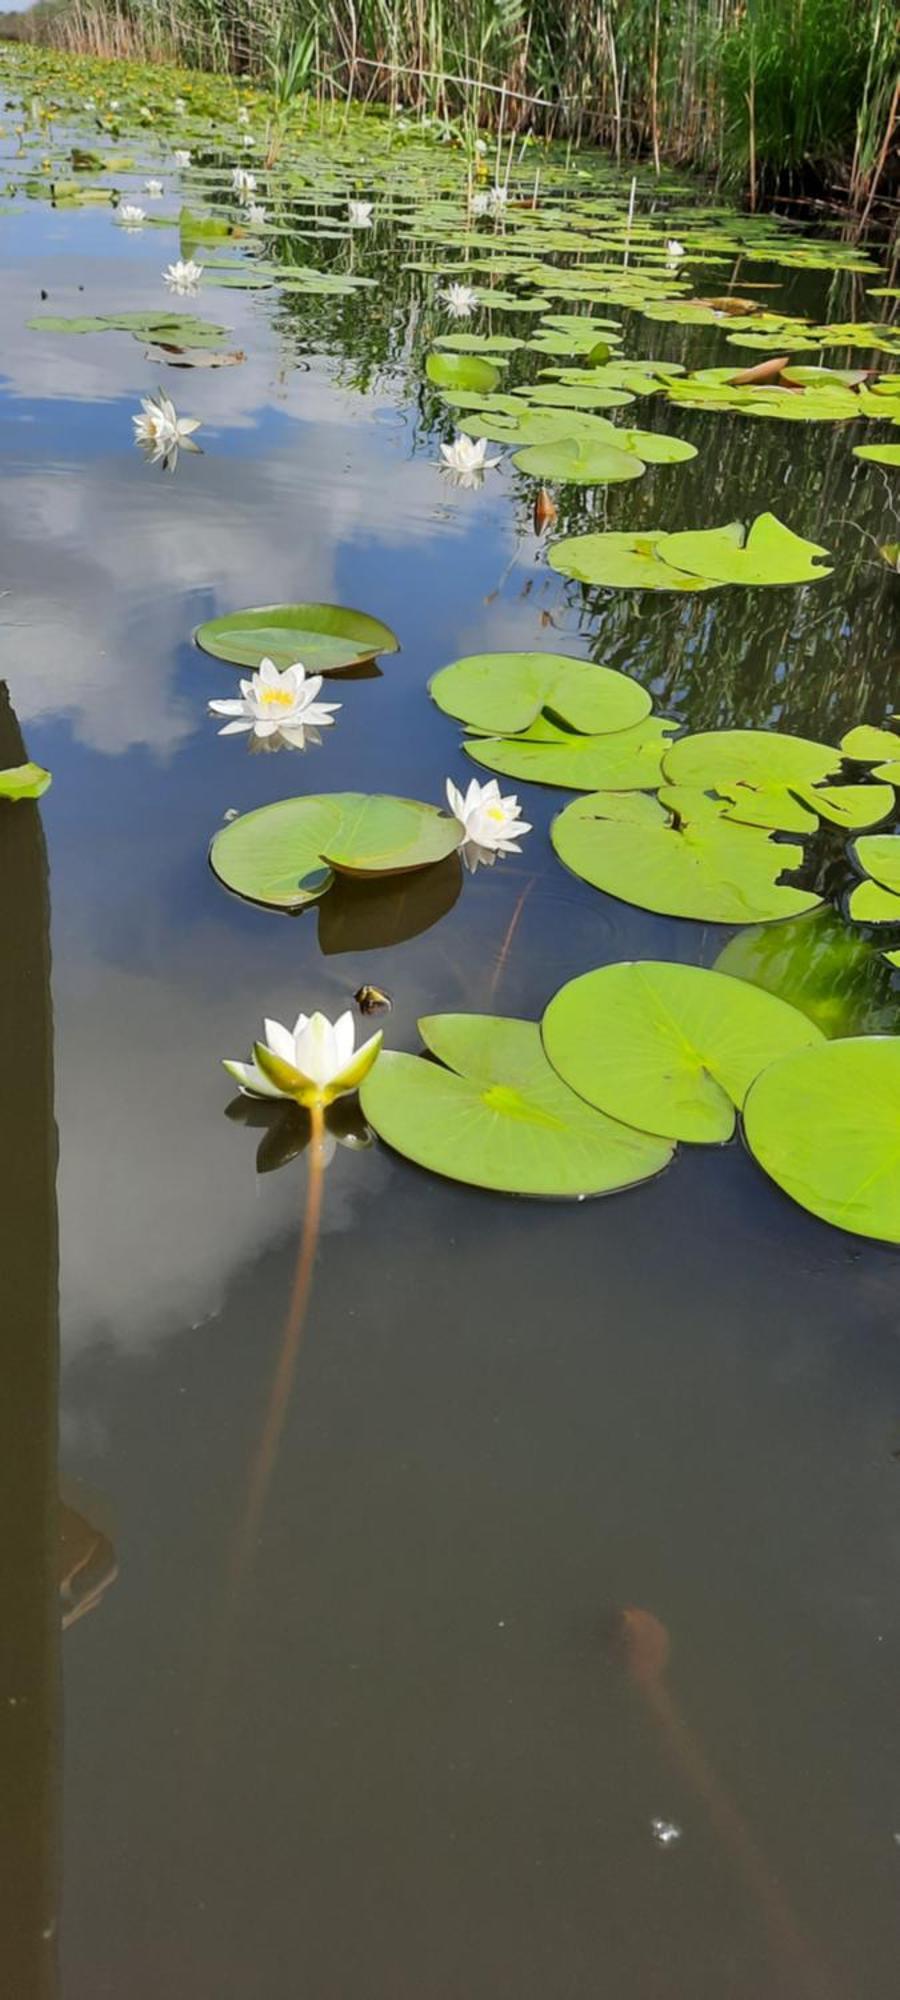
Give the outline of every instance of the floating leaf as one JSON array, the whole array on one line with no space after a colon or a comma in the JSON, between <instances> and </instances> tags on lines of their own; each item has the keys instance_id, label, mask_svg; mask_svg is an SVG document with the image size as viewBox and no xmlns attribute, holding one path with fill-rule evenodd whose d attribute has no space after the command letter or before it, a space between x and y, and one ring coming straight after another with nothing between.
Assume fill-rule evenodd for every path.
<instances>
[{"instance_id":1,"label":"floating leaf","mask_svg":"<svg viewBox=\"0 0 900 2000\"><path fill-rule=\"evenodd\" d=\"M659 823L640 828L609 820L602 796L574 800L553 823L550 836L559 858L576 875L621 900L656 913L712 922L733 923L767 922L812 908L821 900L816 894L779 883L782 873L798 868L804 856L799 846L773 842L764 830L725 822L714 813L703 813L692 823L665 825L661 806Z\"/></svg>"},{"instance_id":2,"label":"floating leaf","mask_svg":"<svg viewBox=\"0 0 900 2000\"><path fill-rule=\"evenodd\" d=\"M665 538L662 532L633 533L610 531L571 537L556 543L549 551L549 565L562 574L588 584L611 587L685 591L702 590L713 586L673 568L662 559L658 549Z\"/></svg>"},{"instance_id":3,"label":"floating leaf","mask_svg":"<svg viewBox=\"0 0 900 2000\"><path fill-rule=\"evenodd\" d=\"M612 734L582 735L566 731L544 718L516 737L490 738L465 744L466 753L477 763L499 774L568 789L589 791L628 791L656 786L660 781L662 752L675 725L650 716L635 726Z\"/></svg>"},{"instance_id":4,"label":"floating leaf","mask_svg":"<svg viewBox=\"0 0 900 2000\"><path fill-rule=\"evenodd\" d=\"M592 734L626 730L649 714L652 699L637 683L622 673L555 653L525 652L486 654L466 657L439 671L429 684L429 691L439 708L459 721L488 734L510 736L528 728L544 709L577 732Z\"/></svg>"},{"instance_id":5,"label":"floating leaf","mask_svg":"<svg viewBox=\"0 0 900 2000\"><path fill-rule=\"evenodd\" d=\"M688 965L649 961L612 964L572 980L555 995L543 1016L542 1031L546 1053L564 1081L590 1103L630 1125L677 1140L722 1143L732 1136L736 1116L755 1077L776 1057L821 1039L820 1032L805 1016L779 998L722 973Z\"/></svg>"},{"instance_id":6,"label":"floating leaf","mask_svg":"<svg viewBox=\"0 0 900 2000\"><path fill-rule=\"evenodd\" d=\"M337 793L284 800L238 817L215 834L210 851L211 866L223 884L248 900L294 913L320 897L331 886L335 870L352 876L396 874L440 862L459 847L461 834L458 822L417 801L351 793Z\"/></svg>"},{"instance_id":7,"label":"floating leaf","mask_svg":"<svg viewBox=\"0 0 900 2000\"><path fill-rule=\"evenodd\" d=\"M50 772L33 762L26 762L18 766L0 770L0 799L15 801L39 798L48 788L52 781Z\"/></svg>"},{"instance_id":8,"label":"floating leaf","mask_svg":"<svg viewBox=\"0 0 900 2000\"><path fill-rule=\"evenodd\" d=\"M744 928L728 942L715 962L715 969L762 987L799 1009L829 1037L896 1031L900 1025L900 997L892 989L883 954L869 944L830 907L822 907L799 917L761 927Z\"/></svg>"},{"instance_id":9,"label":"floating leaf","mask_svg":"<svg viewBox=\"0 0 900 2000\"><path fill-rule=\"evenodd\" d=\"M732 526L728 528L670 534L663 537L660 550L663 559L674 567L717 583L768 585L792 584L820 579L831 572L817 565L817 559L828 555L825 549L796 535L772 514L765 513L756 518L739 544L735 539Z\"/></svg>"},{"instance_id":10,"label":"floating leaf","mask_svg":"<svg viewBox=\"0 0 900 2000\"><path fill-rule=\"evenodd\" d=\"M537 1023L488 1016L440 1015L425 1018L418 1023L424 1042L440 1062L394 1052L383 1053L363 1084L360 1099L364 1115L382 1139L421 1167L480 1187L532 1196L581 1197L620 1190L656 1175L669 1163L673 1149L666 1141L636 1132L592 1109L567 1088L546 1059Z\"/></svg>"},{"instance_id":11,"label":"floating leaf","mask_svg":"<svg viewBox=\"0 0 900 2000\"><path fill-rule=\"evenodd\" d=\"M882 443L880 444L858 445L853 447L854 455L862 460L880 465L893 467L900 466L900 443Z\"/></svg>"},{"instance_id":12,"label":"floating leaf","mask_svg":"<svg viewBox=\"0 0 900 2000\"><path fill-rule=\"evenodd\" d=\"M496 364L478 356L448 352L432 352L426 359L426 375L434 385L442 389L470 392L489 392L495 388L500 378L500 371Z\"/></svg>"},{"instance_id":13,"label":"floating leaf","mask_svg":"<svg viewBox=\"0 0 900 2000\"><path fill-rule=\"evenodd\" d=\"M835 1040L789 1055L765 1070L751 1087L744 1109L744 1129L748 1147L763 1169L796 1202L833 1226L891 1243L900 1243L900 1041L892 1036Z\"/></svg>"},{"instance_id":14,"label":"floating leaf","mask_svg":"<svg viewBox=\"0 0 900 2000\"><path fill-rule=\"evenodd\" d=\"M195 631L194 640L204 651L233 664L257 669L262 659L269 656L281 670L299 661L312 673L335 673L371 660L380 654L399 651L399 641L387 625L367 614L344 607L317 603L257 607L233 613L202 623Z\"/></svg>"},{"instance_id":15,"label":"floating leaf","mask_svg":"<svg viewBox=\"0 0 900 2000\"><path fill-rule=\"evenodd\" d=\"M872 923L900 923L900 837L890 834L876 835L861 837L851 849L851 856L870 879L854 889L850 895L849 912L853 920Z\"/></svg>"},{"instance_id":16,"label":"floating leaf","mask_svg":"<svg viewBox=\"0 0 900 2000\"><path fill-rule=\"evenodd\" d=\"M900 759L900 733L871 725L859 725L848 731L841 740L840 749L843 756L855 761L873 764L884 759Z\"/></svg>"},{"instance_id":17,"label":"floating leaf","mask_svg":"<svg viewBox=\"0 0 900 2000\"><path fill-rule=\"evenodd\" d=\"M817 580L830 573L813 561L828 552L794 534L770 514L759 515L746 534L740 522L717 529L671 534L654 531L643 534L603 533L571 538L556 545L550 552L550 564L563 573L589 583L631 588L682 589L711 588L726 584L778 585Z\"/></svg>"},{"instance_id":18,"label":"floating leaf","mask_svg":"<svg viewBox=\"0 0 900 2000\"><path fill-rule=\"evenodd\" d=\"M601 441L568 437L554 442L532 445L516 453L513 460L518 469L533 477L555 481L588 484L611 483L636 479L644 473L644 463L637 455Z\"/></svg>"},{"instance_id":19,"label":"floating leaf","mask_svg":"<svg viewBox=\"0 0 900 2000\"><path fill-rule=\"evenodd\" d=\"M759 730L724 730L685 735L668 749L665 759L665 778L673 784L695 786L702 789L717 788L723 783L758 785L812 785L840 771L841 752L801 737Z\"/></svg>"}]
</instances>

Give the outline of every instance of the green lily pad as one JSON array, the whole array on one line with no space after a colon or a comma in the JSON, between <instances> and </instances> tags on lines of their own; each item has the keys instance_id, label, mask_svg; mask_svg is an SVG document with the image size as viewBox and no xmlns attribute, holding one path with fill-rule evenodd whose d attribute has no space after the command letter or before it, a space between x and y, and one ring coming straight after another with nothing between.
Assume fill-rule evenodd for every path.
<instances>
[{"instance_id":1,"label":"green lily pad","mask_svg":"<svg viewBox=\"0 0 900 2000\"><path fill-rule=\"evenodd\" d=\"M48 788L52 781L50 772L31 761L18 766L0 770L0 799L14 801L39 798Z\"/></svg>"},{"instance_id":2,"label":"green lily pad","mask_svg":"<svg viewBox=\"0 0 900 2000\"><path fill-rule=\"evenodd\" d=\"M818 580L831 572L816 562L828 553L825 549L796 535L772 514L764 513L755 520L739 543L735 540L733 523L728 528L670 534L663 536L660 551L663 559L674 567L716 583L730 584L779 585Z\"/></svg>"},{"instance_id":3,"label":"green lily pad","mask_svg":"<svg viewBox=\"0 0 900 2000\"><path fill-rule=\"evenodd\" d=\"M519 470L538 479L591 485L632 480L641 477L644 471L643 461L635 454L589 437L583 439L568 437L553 442L528 446L514 455L513 462Z\"/></svg>"},{"instance_id":4,"label":"green lily pad","mask_svg":"<svg viewBox=\"0 0 900 2000\"><path fill-rule=\"evenodd\" d=\"M500 371L497 365L481 356L442 351L436 351L429 354L426 360L426 373L430 381L438 388L467 392L491 392L500 380Z\"/></svg>"},{"instance_id":5,"label":"green lily pad","mask_svg":"<svg viewBox=\"0 0 900 2000\"><path fill-rule=\"evenodd\" d=\"M795 535L772 514L763 514L745 531L741 523L729 523L724 528L669 534L654 531L639 535L605 533L572 538L556 545L550 553L550 563L563 573L590 583L636 588L681 589L711 588L727 584L779 585L818 580L831 573L815 561L828 551Z\"/></svg>"},{"instance_id":6,"label":"green lily pad","mask_svg":"<svg viewBox=\"0 0 900 2000\"><path fill-rule=\"evenodd\" d=\"M464 744L467 753L476 763L498 774L559 787L590 792L639 790L656 786L660 782L662 755L675 725L650 716L630 729L597 735L583 735L564 730L545 718L513 738L490 738Z\"/></svg>"},{"instance_id":7,"label":"green lily pad","mask_svg":"<svg viewBox=\"0 0 900 2000\"><path fill-rule=\"evenodd\" d=\"M269 656L281 670L300 661L310 672L330 674L362 664L381 654L399 651L399 640L387 625L363 612L329 604L303 603L259 607L232 613L203 623L193 634L196 644L205 652L236 665L257 669L262 659Z\"/></svg>"},{"instance_id":8,"label":"green lily pad","mask_svg":"<svg viewBox=\"0 0 900 2000\"><path fill-rule=\"evenodd\" d=\"M751 1088L744 1109L744 1132L750 1151L770 1178L797 1203L835 1227L891 1243L900 1243L900 1040L893 1037L863 1037L831 1041L784 1057L761 1074Z\"/></svg>"},{"instance_id":9,"label":"green lily pad","mask_svg":"<svg viewBox=\"0 0 900 2000\"><path fill-rule=\"evenodd\" d=\"M782 873L798 868L804 856L801 846L773 842L768 833L754 827L726 823L714 813L701 813L695 822L667 825L661 821L641 828L608 819L601 796L574 800L553 823L550 838L561 861L575 874L617 899L657 913L710 922L741 923L767 922L812 908L821 900L816 894L780 883Z\"/></svg>"},{"instance_id":10,"label":"green lily pad","mask_svg":"<svg viewBox=\"0 0 900 2000\"><path fill-rule=\"evenodd\" d=\"M900 838L891 834L862 836L850 850L853 859L869 879L857 886L851 893L848 912L855 921L870 923L900 923Z\"/></svg>"},{"instance_id":11,"label":"green lily pad","mask_svg":"<svg viewBox=\"0 0 900 2000\"><path fill-rule=\"evenodd\" d=\"M429 1016L418 1023L424 1041L439 1062L394 1052L383 1053L362 1086L360 1100L365 1117L382 1139L419 1165L456 1180L499 1191L534 1196L577 1198L620 1190L655 1176L669 1163L673 1148L667 1141L631 1130L588 1106L562 1082L545 1056L537 1023L486 1016Z\"/></svg>"},{"instance_id":12,"label":"green lily pad","mask_svg":"<svg viewBox=\"0 0 900 2000\"><path fill-rule=\"evenodd\" d=\"M766 926L745 928L728 941L715 962L714 969L768 990L801 1011L829 1038L880 1032L896 1032L900 1026L900 995L893 991L882 953L851 928L833 908L823 906L802 916Z\"/></svg>"},{"instance_id":13,"label":"green lily pad","mask_svg":"<svg viewBox=\"0 0 900 2000\"><path fill-rule=\"evenodd\" d=\"M674 784L718 789L722 783L755 786L815 784L840 771L841 752L801 737L759 730L723 730L686 735L670 747L665 756L665 779Z\"/></svg>"},{"instance_id":14,"label":"green lily pad","mask_svg":"<svg viewBox=\"0 0 900 2000\"><path fill-rule=\"evenodd\" d=\"M677 1140L723 1143L733 1135L736 1114L757 1074L777 1057L823 1038L811 1021L786 1002L740 980L696 966L649 961L612 964L572 980L555 995L544 1014L542 1030L546 1054L565 1082L590 1103L630 1125Z\"/></svg>"},{"instance_id":15,"label":"green lily pad","mask_svg":"<svg viewBox=\"0 0 900 2000\"><path fill-rule=\"evenodd\" d=\"M900 733L885 728L868 725L860 725L853 728L842 737L840 745L841 754L846 758L864 763L873 764L885 759L900 759Z\"/></svg>"},{"instance_id":16,"label":"green lily pad","mask_svg":"<svg viewBox=\"0 0 900 2000\"><path fill-rule=\"evenodd\" d=\"M604 383L582 384L555 383L534 385L514 392L530 404L563 407L574 411L624 407L636 400L632 394Z\"/></svg>"},{"instance_id":17,"label":"green lily pad","mask_svg":"<svg viewBox=\"0 0 900 2000\"><path fill-rule=\"evenodd\" d=\"M296 913L320 897L332 884L336 872L369 877L402 873L436 864L458 848L462 834L458 822L417 801L352 793L337 793L284 800L238 817L216 833L209 852L212 869L224 885L247 900L269 907Z\"/></svg>"},{"instance_id":18,"label":"green lily pad","mask_svg":"<svg viewBox=\"0 0 900 2000\"><path fill-rule=\"evenodd\" d=\"M858 445L853 447L854 455L862 460L880 465L893 467L900 466L900 443L883 443L881 444Z\"/></svg>"},{"instance_id":19,"label":"green lily pad","mask_svg":"<svg viewBox=\"0 0 900 2000\"><path fill-rule=\"evenodd\" d=\"M705 590L714 586L675 568L663 560L659 550L666 537L662 532L631 533L619 531L607 531L570 537L553 544L548 555L549 565L561 574L591 585L622 588L687 591Z\"/></svg>"},{"instance_id":20,"label":"green lily pad","mask_svg":"<svg viewBox=\"0 0 900 2000\"><path fill-rule=\"evenodd\" d=\"M439 671L429 684L429 693L443 712L486 734L510 736L528 728L544 709L577 732L596 734L627 729L649 714L652 699L639 684L620 672L554 653L527 652L486 654L466 657Z\"/></svg>"}]
</instances>

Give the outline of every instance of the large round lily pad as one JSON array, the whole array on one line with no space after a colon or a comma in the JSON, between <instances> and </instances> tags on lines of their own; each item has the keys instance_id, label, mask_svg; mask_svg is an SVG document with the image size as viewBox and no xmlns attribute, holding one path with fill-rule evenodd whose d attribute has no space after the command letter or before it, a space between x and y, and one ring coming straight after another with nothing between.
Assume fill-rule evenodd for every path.
<instances>
[{"instance_id":1,"label":"large round lily pad","mask_svg":"<svg viewBox=\"0 0 900 2000\"><path fill-rule=\"evenodd\" d=\"M399 651L399 640L387 625L366 613L336 605L312 603L258 607L228 614L199 625L193 636L203 651L236 665L256 669L267 656L282 670L300 661L312 673L334 673L365 663L380 654Z\"/></svg>"},{"instance_id":2,"label":"large round lily pad","mask_svg":"<svg viewBox=\"0 0 900 2000\"><path fill-rule=\"evenodd\" d=\"M551 442L529 445L515 454L513 461L517 468L532 477L561 483L604 484L633 480L642 476L645 469L644 462L638 455L601 440L588 438L567 437Z\"/></svg>"},{"instance_id":3,"label":"large round lily pad","mask_svg":"<svg viewBox=\"0 0 900 2000\"><path fill-rule=\"evenodd\" d=\"M437 863L458 848L462 834L458 823L427 804L386 796L337 793L284 800L239 817L216 833L210 848L211 867L224 885L249 901L296 913L329 889L336 872L369 877L403 873Z\"/></svg>"},{"instance_id":4,"label":"large round lily pad","mask_svg":"<svg viewBox=\"0 0 900 2000\"><path fill-rule=\"evenodd\" d=\"M610 820L601 794L573 801L555 820L550 832L555 851L566 866L595 887L626 902L654 912L708 922L735 923L767 922L812 908L821 900L816 893L779 883L783 871L798 869L804 854L799 845L773 842L767 832L753 827L727 823L713 813L703 813L694 822L637 826Z\"/></svg>"},{"instance_id":5,"label":"large round lily pad","mask_svg":"<svg viewBox=\"0 0 900 2000\"><path fill-rule=\"evenodd\" d=\"M578 732L596 734L626 730L649 714L652 699L638 683L617 671L555 653L513 652L468 656L437 672L428 686L433 699L443 711L471 727L493 734L513 735L529 727L544 709Z\"/></svg>"},{"instance_id":6,"label":"large round lily pad","mask_svg":"<svg viewBox=\"0 0 900 2000\"><path fill-rule=\"evenodd\" d=\"M568 789L590 791L631 791L654 787L661 779L661 757L675 725L651 716L630 728L603 735L580 735L563 729L544 716L527 730L512 738L487 738L465 744L466 752L475 762L499 774Z\"/></svg>"},{"instance_id":7,"label":"large round lily pad","mask_svg":"<svg viewBox=\"0 0 900 2000\"><path fill-rule=\"evenodd\" d=\"M806 739L769 730L739 730L708 731L682 737L670 747L665 756L665 776L671 784L716 788L722 783L758 786L816 784L841 770L841 751Z\"/></svg>"},{"instance_id":8,"label":"large round lily pad","mask_svg":"<svg viewBox=\"0 0 900 2000\"><path fill-rule=\"evenodd\" d=\"M360 1094L364 1115L382 1139L418 1164L440 1174L484 1188L525 1195L570 1198L614 1192L652 1177L668 1164L673 1149L669 1141L637 1132L593 1109L565 1085L545 1057L537 1023L489 1016L448 1015L427 1017L418 1023L424 1041L439 1062L393 1052L384 1053L366 1078Z\"/></svg>"},{"instance_id":9,"label":"large round lily pad","mask_svg":"<svg viewBox=\"0 0 900 2000\"><path fill-rule=\"evenodd\" d=\"M785 1057L766 1070L751 1087L744 1109L744 1131L750 1150L769 1176L798 1203L837 1228L900 1244L900 1039L893 1037L838 1039Z\"/></svg>"},{"instance_id":10,"label":"large round lily pad","mask_svg":"<svg viewBox=\"0 0 900 2000\"><path fill-rule=\"evenodd\" d=\"M588 1102L633 1126L680 1140L720 1143L732 1137L736 1113L756 1076L776 1057L822 1039L819 1029L802 1013L766 991L724 974L689 965L649 961L612 964L572 980L555 995L544 1015L542 1030L546 1054L565 1082Z\"/></svg>"}]
</instances>

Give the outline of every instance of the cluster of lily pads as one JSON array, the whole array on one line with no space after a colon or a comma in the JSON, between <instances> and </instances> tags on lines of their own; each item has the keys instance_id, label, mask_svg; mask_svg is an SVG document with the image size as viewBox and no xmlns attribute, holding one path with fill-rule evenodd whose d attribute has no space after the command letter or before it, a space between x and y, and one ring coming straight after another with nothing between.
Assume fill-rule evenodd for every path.
<instances>
[{"instance_id":1,"label":"cluster of lily pads","mask_svg":"<svg viewBox=\"0 0 900 2000\"><path fill-rule=\"evenodd\" d=\"M767 309L754 294L755 265L866 277L880 272L865 252L701 203L673 177L654 182L646 214L595 160L574 189L570 162L550 148L498 167L403 120L377 121L355 111L277 123L262 93L218 79L129 79L114 99L102 70L27 51L16 57L21 77L44 86L17 127L19 158L7 195L49 198L60 208L106 203L123 229L177 228L179 255L159 273L170 295L250 288L313 311L378 297L377 264L365 267L369 240L390 241L421 297L423 395L454 428L440 455L458 485L477 487L500 445L523 478L578 492L639 481L649 468L694 459L695 444L622 416L638 400L787 421L900 423L897 374L825 365L830 349L896 358L900 335L891 318L815 321ZM225 887L264 908L293 914L317 906L321 948L346 948L348 915L371 926L395 877L424 885L429 922L458 894L462 867L516 850L530 828L497 776L554 785L580 794L554 820L552 845L563 864L602 891L652 911L717 923L767 926L823 910L838 836L860 836L841 848L841 899L856 924L900 928L900 843L890 831L900 779L900 735L860 727L834 747L764 730L679 731L633 677L564 654L482 654L445 667L430 684L436 705L467 727L466 754L495 777L461 791L448 780L447 805L354 793L302 794L229 820L212 838L210 864ZM814 1213L854 1231L900 1241L900 1188L894 1163L900 1038L826 1035L804 1009L732 972L653 963L604 966L563 987L538 1023L470 1015L431 1015L420 1023L425 1056L382 1051L380 1034L356 1050L352 1017L300 1016L292 1031L270 1021L249 1065L227 1065L243 1091L321 1112L357 1089L370 1127L413 1161L459 1180L510 1193L580 1197L630 1187L668 1166L678 1143L725 1143L740 1120L747 1144L768 1175ZM194 636L205 651L250 673L237 695L211 703L228 734L248 734L254 747L305 749L341 706L321 699L323 678L358 673L398 646L394 633L369 615L316 604L256 608L206 622ZM550 568L587 587L693 594L730 587L810 585L829 575L828 552L766 512L747 525L561 535L549 549ZM151 312L34 318L35 329L62 334L129 333L159 367L236 366L243 360L225 325L174 308L172 300ZM721 328L729 344L772 357L743 368L623 355L624 321L609 312L688 329ZM134 428L152 457L171 465L196 428L161 391L145 400ZM10 795L37 796L46 773L3 773ZM120 143L124 124L137 125L154 174ZM897 445L853 443L859 458L896 463ZM728 291L703 290L697 272L726 265ZM90 125L83 146L69 143L75 118Z\"/></svg>"}]
</instances>

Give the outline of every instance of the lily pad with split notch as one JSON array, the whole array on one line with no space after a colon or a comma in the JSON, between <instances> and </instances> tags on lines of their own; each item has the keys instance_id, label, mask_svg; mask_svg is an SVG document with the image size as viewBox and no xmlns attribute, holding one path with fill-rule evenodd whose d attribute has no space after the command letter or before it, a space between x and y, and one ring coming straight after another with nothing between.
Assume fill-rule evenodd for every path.
<instances>
[{"instance_id":1,"label":"lily pad with split notch","mask_svg":"<svg viewBox=\"0 0 900 2000\"><path fill-rule=\"evenodd\" d=\"M235 612L204 622L194 632L195 643L204 651L232 664L257 669L263 658L271 658L280 671L300 661L310 673L335 674L372 661L379 655L399 651L399 640L387 625L366 613L340 606L313 602L296 604L263 606Z\"/></svg>"},{"instance_id":2,"label":"lily pad with split notch","mask_svg":"<svg viewBox=\"0 0 900 2000\"><path fill-rule=\"evenodd\" d=\"M438 708L466 725L490 735L514 736L532 726L544 710L574 731L589 734L623 731L638 723L650 713L651 698L639 684L620 672L551 652L511 652L467 656L438 671L429 684L429 691Z\"/></svg>"},{"instance_id":3,"label":"lily pad with split notch","mask_svg":"<svg viewBox=\"0 0 900 2000\"><path fill-rule=\"evenodd\" d=\"M619 1191L655 1176L670 1162L673 1148L669 1141L634 1131L588 1106L564 1084L546 1059L537 1022L476 1015L442 1015L423 1018L418 1025L424 1042L437 1061L391 1051L382 1054L361 1087L360 1100L365 1117L384 1141L418 1165L450 1178L490 1190L532 1196L577 1198Z\"/></svg>"},{"instance_id":4,"label":"lily pad with split notch","mask_svg":"<svg viewBox=\"0 0 900 2000\"><path fill-rule=\"evenodd\" d=\"M821 1032L804 1014L772 994L720 972L678 963L632 961L606 966L570 981L552 998L541 1022L544 1045L550 1062L573 1090L609 1115L644 1130L687 1142L724 1143L733 1135L737 1113L758 1073L778 1056L822 1040Z\"/></svg>"}]
</instances>

